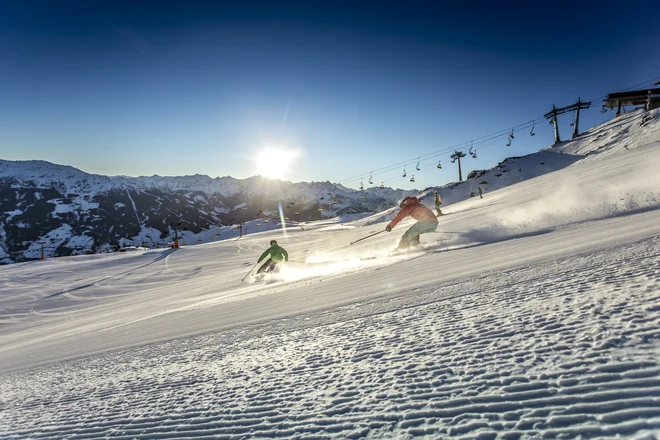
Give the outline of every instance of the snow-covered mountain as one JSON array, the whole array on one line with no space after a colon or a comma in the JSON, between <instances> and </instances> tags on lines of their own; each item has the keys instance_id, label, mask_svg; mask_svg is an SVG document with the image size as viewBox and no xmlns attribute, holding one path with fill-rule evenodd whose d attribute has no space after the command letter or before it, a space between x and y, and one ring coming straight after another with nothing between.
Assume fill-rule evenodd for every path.
<instances>
[{"instance_id":1,"label":"snow-covered mountain","mask_svg":"<svg viewBox=\"0 0 660 440\"><path fill-rule=\"evenodd\" d=\"M173 236L172 224L177 224L185 240L192 244L203 238L224 239L238 235L236 225L244 224L243 231L254 232L271 229L280 219L278 203L282 203L283 215L290 224L333 217L377 212L391 206L403 197L415 193L410 191L374 188L358 191L328 182L294 183L257 177L240 180L231 177L213 178L200 175L177 177L114 177L89 174L75 168L42 161L0 161L0 263L39 258L43 241L46 256L59 256L107 250L128 245L165 246Z\"/></svg>"},{"instance_id":2,"label":"snow-covered mountain","mask_svg":"<svg viewBox=\"0 0 660 440\"><path fill-rule=\"evenodd\" d=\"M0 437L12 439L110 438L337 439L657 439L660 435L660 174L660 133L656 113L629 115L589 131L584 136L525 157L512 158L468 182L440 187L448 204L437 231L422 235L420 248L399 255L390 252L413 221L406 218L392 231L354 242L384 229L387 212L345 223L334 217L288 229L251 233L239 240L224 240L176 249L137 249L132 252L57 258L0 266ZM258 281L249 275L271 239L277 239L290 255L278 272ZM468 196L479 184L486 189L483 199Z\"/></svg>"},{"instance_id":3,"label":"snow-covered mountain","mask_svg":"<svg viewBox=\"0 0 660 440\"><path fill-rule=\"evenodd\" d=\"M471 172L468 180L416 191L370 188L358 191L328 182L294 183L268 179L259 176L241 180L230 177L213 178L201 175L174 177L151 176L147 177L105 176L89 174L75 168L41 161L0 161L0 263L39 258L43 244L46 256L59 256L108 250L129 245L166 246L173 237L172 223L181 225L183 241L187 244L221 240L238 236L237 224L243 224L243 232L253 233L277 228L281 221L278 206L281 202L286 223L290 226L309 221L339 217L346 221L372 214L369 221L377 222L394 217L397 202L405 196L416 195L430 207L434 208L432 192L437 189L445 207L478 195L479 187L483 194L563 168L579 161L589 160L644 145L660 138L659 111L646 112L639 110L590 129L574 140L562 142L529 155L508 158L491 169Z\"/></svg>"}]
</instances>

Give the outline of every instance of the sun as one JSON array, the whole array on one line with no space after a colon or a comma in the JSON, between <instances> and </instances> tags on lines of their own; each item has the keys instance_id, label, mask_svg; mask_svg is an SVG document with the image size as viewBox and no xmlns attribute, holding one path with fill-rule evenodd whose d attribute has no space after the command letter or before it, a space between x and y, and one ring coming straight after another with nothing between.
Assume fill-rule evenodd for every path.
<instances>
[{"instance_id":1,"label":"sun","mask_svg":"<svg viewBox=\"0 0 660 440\"><path fill-rule=\"evenodd\" d=\"M276 179L284 179L287 175L294 161L299 155L296 151L279 148L266 148L257 154L256 159L257 173L265 177Z\"/></svg>"}]
</instances>

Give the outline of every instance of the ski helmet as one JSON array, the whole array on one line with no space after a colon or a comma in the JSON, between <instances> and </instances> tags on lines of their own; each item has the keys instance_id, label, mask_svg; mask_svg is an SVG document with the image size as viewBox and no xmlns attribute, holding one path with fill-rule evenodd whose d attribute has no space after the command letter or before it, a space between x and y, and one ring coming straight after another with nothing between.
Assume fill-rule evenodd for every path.
<instances>
[{"instance_id":1,"label":"ski helmet","mask_svg":"<svg viewBox=\"0 0 660 440\"><path fill-rule=\"evenodd\" d=\"M411 197L405 197L400 203L400 205L399 203L400 208L404 208L406 204L407 200Z\"/></svg>"},{"instance_id":2,"label":"ski helmet","mask_svg":"<svg viewBox=\"0 0 660 440\"><path fill-rule=\"evenodd\" d=\"M270 245L274 245L275 244L276 246L277 242L277 241L273 239L273 240L270 241Z\"/></svg>"}]
</instances>

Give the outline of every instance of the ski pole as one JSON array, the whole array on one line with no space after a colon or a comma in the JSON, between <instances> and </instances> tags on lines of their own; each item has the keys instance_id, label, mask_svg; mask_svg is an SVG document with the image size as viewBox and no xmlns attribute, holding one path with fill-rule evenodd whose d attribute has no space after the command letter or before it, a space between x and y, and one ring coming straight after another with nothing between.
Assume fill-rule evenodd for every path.
<instances>
[{"instance_id":1,"label":"ski pole","mask_svg":"<svg viewBox=\"0 0 660 440\"><path fill-rule=\"evenodd\" d=\"M252 271L259 263L258 261L250 270L241 281L243 282Z\"/></svg>"},{"instance_id":2,"label":"ski pole","mask_svg":"<svg viewBox=\"0 0 660 440\"><path fill-rule=\"evenodd\" d=\"M386 232L386 230L382 230L382 231L377 232L362 238L350 243L350 245L351 245L358 242L374 236L384 232Z\"/></svg>"}]
</instances>

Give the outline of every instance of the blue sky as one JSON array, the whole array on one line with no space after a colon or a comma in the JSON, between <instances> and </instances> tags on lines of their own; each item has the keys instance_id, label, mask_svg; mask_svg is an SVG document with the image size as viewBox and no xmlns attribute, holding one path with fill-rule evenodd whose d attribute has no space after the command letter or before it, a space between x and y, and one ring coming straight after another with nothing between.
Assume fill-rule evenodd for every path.
<instances>
[{"instance_id":1,"label":"blue sky","mask_svg":"<svg viewBox=\"0 0 660 440\"><path fill-rule=\"evenodd\" d=\"M168 175L203 174L244 178L258 173L254 158L268 145L296 151L300 154L284 177L293 181L328 180L354 187L371 171L407 162L408 178L400 178L402 167L374 176L374 183L403 188L421 188L457 180L456 169L449 162L450 147L522 124L543 115L553 107L572 104L578 98L594 100L659 76L660 10L653 2L480 2L449 4L443 2L241 1L44 2L28 1L0 3L0 158L14 160L40 159L74 166L88 172L115 175ZM464 171L491 167L506 157L534 152L553 143L552 128L546 121L536 124L536 137L518 132L510 147L506 147L506 136L482 148L477 142L478 158L464 158ZM601 113L598 100L580 121L585 129L614 115ZM570 114L560 119L564 139L570 137ZM419 156L423 166L414 183L408 181ZM443 170L435 168L438 158L443 161Z\"/></svg>"}]
</instances>

